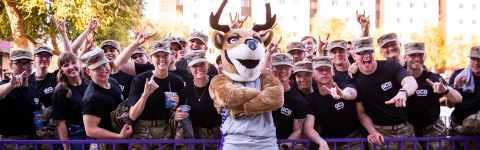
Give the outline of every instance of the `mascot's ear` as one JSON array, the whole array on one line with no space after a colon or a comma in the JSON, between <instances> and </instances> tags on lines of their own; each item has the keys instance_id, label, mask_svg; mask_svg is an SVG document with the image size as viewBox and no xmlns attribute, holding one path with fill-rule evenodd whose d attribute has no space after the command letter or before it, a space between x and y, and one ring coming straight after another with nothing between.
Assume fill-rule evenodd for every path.
<instances>
[{"instance_id":1,"label":"mascot's ear","mask_svg":"<svg viewBox=\"0 0 480 150\"><path fill-rule=\"evenodd\" d=\"M222 49L222 44L224 35L218 31L216 29L212 34L212 40L214 47L220 50L222 50L221 47Z\"/></svg>"},{"instance_id":2,"label":"mascot's ear","mask_svg":"<svg viewBox=\"0 0 480 150\"><path fill-rule=\"evenodd\" d=\"M264 43L264 46L267 47L270 42L271 42L273 38L274 32L273 30L268 30L265 32L260 34L260 36L262 39Z\"/></svg>"}]
</instances>

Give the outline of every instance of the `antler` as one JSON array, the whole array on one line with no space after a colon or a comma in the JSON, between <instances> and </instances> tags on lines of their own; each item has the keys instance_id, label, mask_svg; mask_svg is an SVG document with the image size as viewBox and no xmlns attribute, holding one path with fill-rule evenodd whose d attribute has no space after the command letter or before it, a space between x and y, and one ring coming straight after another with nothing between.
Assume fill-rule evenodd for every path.
<instances>
[{"instance_id":1,"label":"antler","mask_svg":"<svg viewBox=\"0 0 480 150\"><path fill-rule=\"evenodd\" d=\"M219 20L223 10L225 6L228 1L226 0L224 0L221 5L219 9L218 9L216 14L214 16L213 11L211 14L209 19L210 23L210 25L213 29L221 31L225 33L229 31L230 31L230 27L227 25L219 25Z\"/></svg>"},{"instance_id":2,"label":"antler","mask_svg":"<svg viewBox=\"0 0 480 150\"><path fill-rule=\"evenodd\" d=\"M266 30L271 28L275 24L276 18L276 14L273 15L273 17L271 17L271 12L270 3L266 3L268 4L265 4L266 8L266 23L264 24L257 24L252 27L252 30L259 32L263 30Z\"/></svg>"}]
</instances>

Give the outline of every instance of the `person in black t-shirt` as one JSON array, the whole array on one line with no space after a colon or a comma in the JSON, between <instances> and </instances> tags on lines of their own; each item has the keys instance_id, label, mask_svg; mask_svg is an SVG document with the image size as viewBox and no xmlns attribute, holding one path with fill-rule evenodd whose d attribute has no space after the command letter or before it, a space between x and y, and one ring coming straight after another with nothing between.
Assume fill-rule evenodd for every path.
<instances>
[{"instance_id":1,"label":"person in black t-shirt","mask_svg":"<svg viewBox=\"0 0 480 150\"><path fill-rule=\"evenodd\" d=\"M58 132L60 140L85 140L87 139L83 121L82 116L82 105L83 97L85 93L88 86L84 80L80 76L80 62L75 54L68 52L61 54L58 59L59 72L59 82L54 91L52 100L53 110L53 120L57 121ZM82 149L82 144L71 144L67 146L74 150L78 150ZM67 144L63 144L63 148L66 150ZM89 149L89 144L85 145L85 149Z\"/></svg>"},{"instance_id":2,"label":"person in black t-shirt","mask_svg":"<svg viewBox=\"0 0 480 150\"><path fill-rule=\"evenodd\" d=\"M349 64L348 58L347 43L345 40L335 40L328 43L326 50L330 52L334 66L335 76L334 74L333 80L336 82L345 82L346 78L348 75L348 69L350 66L350 62Z\"/></svg>"},{"instance_id":3,"label":"person in black t-shirt","mask_svg":"<svg viewBox=\"0 0 480 150\"><path fill-rule=\"evenodd\" d=\"M304 98L308 95L314 91L314 89L312 85L312 62L308 61L302 61L295 63L295 64L293 68L293 75L295 79L293 88L297 90L302 96Z\"/></svg>"},{"instance_id":4,"label":"person in black t-shirt","mask_svg":"<svg viewBox=\"0 0 480 150\"><path fill-rule=\"evenodd\" d=\"M284 92L284 105L280 108L272 112L273 120L275 124L277 137L279 139L300 139L302 136L302 131L306 113L306 101L298 91L292 88L289 84L289 79L292 72L292 67L293 59L291 55L280 53L278 54L273 54L271 57L271 62L273 75L279 79L283 86ZM293 145L290 143L283 143L281 147L287 147L290 149ZM295 149L305 149L302 144L295 145Z\"/></svg>"},{"instance_id":5,"label":"person in black t-shirt","mask_svg":"<svg viewBox=\"0 0 480 150\"><path fill-rule=\"evenodd\" d=\"M184 37L177 37L182 48L181 50L177 51L177 60L175 61L183 60L185 59L185 55L187 54L186 50L187 52L187 44L189 41Z\"/></svg>"},{"instance_id":6,"label":"person in black t-shirt","mask_svg":"<svg viewBox=\"0 0 480 150\"><path fill-rule=\"evenodd\" d=\"M193 82L188 84L182 90L179 94L180 98L180 104L183 105L185 104L191 107L190 113L182 112L182 108L177 109L175 115L175 121L180 121L184 119L188 116L191 121L193 128L194 135L195 139L220 139L222 135L221 136L220 130L220 126L222 122L222 117L217 111L213 104L213 101L208 91L210 83L212 76L207 76L208 68L207 61L205 55L205 51L200 50L196 50L191 52L186 55L186 59L189 63L189 69L192 74L195 78ZM217 144L205 144L205 149L217 149ZM196 144L195 147L197 149L203 149L203 144Z\"/></svg>"},{"instance_id":7,"label":"person in black t-shirt","mask_svg":"<svg viewBox=\"0 0 480 150\"><path fill-rule=\"evenodd\" d=\"M92 80L89 84L85 92L82 103L82 114L85 130L88 137L95 139L126 139L132 132L132 126L127 124L123 128L119 134L117 134L111 123L110 112L116 109L123 99L123 95L121 93L120 87L116 80L110 77L110 68L108 64L110 61L105 56L103 50L99 49L95 49L81 56L81 60L87 68L86 73L90 76Z\"/></svg>"},{"instance_id":8,"label":"person in black t-shirt","mask_svg":"<svg viewBox=\"0 0 480 150\"><path fill-rule=\"evenodd\" d=\"M131 61L135 63L144 64L145 64L150 61L148 61L148 56L146 50L146 48L142 45L140 45L133 53L131 56Z\"/></svg>"},{"instance_id":9,"label":"person in black t-shirt","mask_svg":"<svg viewBox=\"0 0 480 150\"><path fill-rule=\"evenodd\" d=\"M195 50L208 50L207 41L208 43L208 35L207 35L202 32L198 31L194 31L190 33L189 37L189 41L187 44L187 52L191 52ZM176 68L181 68L187 70L188 70L188 65L187 60L183 59L184 60L180 60L175 63ZM214 76L218 75L218 72L216 68L213 64L209 63L208 62L209 66L208 75L210 76Z\"/></svg>"},{"instance_id":10,"label":"person in black t-shirt","mask_svg":"<svg viewBox=\"0 0 480 150\"><path fill-rule=\"evenodd\" d=\"M459 91L463 98L460 103L451 103L450 100L447 104L450 108L455 107L455 108L451 115L452 124L452 128L460 128L469 129L464 132L472 132L470 126L479 126L468 122L478 122L476 121L468 121L467 117L473 119L477 117L469 117L469 116L477 114L480 109L480 46L472 47L469 55L470 59L469 65L465 68L457 70L453 73L451 77L449 82L453 88ZM476 141L468 141L467 149L475 149L476 145ZM468 136L461 133L455 132L449 132L454 136ZM463 147L464 144L456 143L455 145Z\"/></svg>"},{"instance_id":11,"label":"person in black t-shirt","mask_svg":"<svg viewBox=\"0 0 480 150\"><path fill-rule=\"evenodd\" d=\"M13 50L10 54L10 59L11 61L10 66L12 70L12 79L4 80L0 82L0 119L1 126L0 130L1 140L33 140L35 135L40 136L46 134L36 130L33 120L33 112L37 111L39 100L37 97L37 92L36 88L28 84L28 76L32 71L32 52L25 50ZM5 147L7 149L17 149L17 145L10 144ZM33 145L21 145L22 149L29 147Z\"/></svg>"},{"instance_id":12,"label":"person in black t-shirt","mask_svg":"<svg viewBox=\"0 0 480 150\"><path fill-rule=\"evenodd\" d=\"M408 97L407 104L408 120L414 127L416 137L442 137L447 136L447 129L444 122L439 118L440 114L440 106L439 99L444 96L446 96L449 102L454 103L461 103L462 97L459 92L449 86L441 76L439 75L423 69L425 58L425 44L421 42L405 43L405 53L404 57L407 65L408 65L407 71L411 73L415 78L418 85L418 88L412 96ZM429 141L429 147L437 149L439 148L439 141ZM444 141L442 144L442 149L448 149L450 146L449 142ZM419 141L422 148L426 149L426 141Z\"/></svg>"},{"instance_id":13,"label":"person in black t-shirt","mask_svg":"<svg viewBox=\"0 0 480 150\"><path fill-rule=\"evenodd\" d=\"M332 58L328 56L321 56L312 58L314 68L313 75L315 76L318 87L319 90L316 90L306 98L308 107L308 110L303 131L308 138L315 142L310 149L317 149L318 145L320 145L320 149L333 149L333 143L327 145L327 143L320 137L337 138L360 138L364 137L361 133L360 124L357 117L356 109L358 101L354 100L357 94L356 91L355 86L342 82L334 82L333 78L334 74ZM347 149L347 143L337 143L337 149ZM360 149L360 143L350 143L350 149Z\"/></svg>"},{"instance_id":14,"label":"person in black t-shirt","mask_svg":"<svg viewBox=\"0 0 480 150\"><path fill-rule=\"evenodd\" d=\"M411 74L398 64L398 62L392 60L380 61L374 60L374 53L373 38L368 37L354 39L352 43L354 46L354 54L353 56L358 64L359 69L359 73L353 75L353 78L347 78L347 82L356 86L358 93L358 98L361 102L357 108L359 119L363 126L369 132L368 140L373 150L373 144L379 145L380 149L387 149L387 144L383 143L383 137L414 137L413 126L407 122L408 118L406 108L405 109L407 97L414 94L418 86ZM413 149L413 142L404 142L403 148ZM390 142L390 148L400 148L399 142Z\"/></svg>"},{"instance_id":15,"label":"person in black t-shirt","mask_svg":"<svg viewBox=\"0 0 480 150\"><path fill-rule=\"evenodd\" d=\"M172 134L172 126L168 125L169 116L173 113L179 103L179 98L177 94L170 97L174 101L172 109L166 107L166 92L174 92L179 93L184 86L183 80L177 75L168 72L168 65L172 61L171 58L170 44L165 41L159 41L157 42L153 42L149 44L150 54L150 58L153 64L155 64L155 70L142 73L136 76L132 83L129 99L127 104L130 108L129 114L131 119L135 121L133 128L134 132L131 137L131 139L170 139ZM158 144L151 143L153 144L147 144L147 149L158 149ZM132 144L132 147L136 149L143 149L143 144ZM162 149L168 148L171 145L163 144Z\"/></svg>"}]
</instances>

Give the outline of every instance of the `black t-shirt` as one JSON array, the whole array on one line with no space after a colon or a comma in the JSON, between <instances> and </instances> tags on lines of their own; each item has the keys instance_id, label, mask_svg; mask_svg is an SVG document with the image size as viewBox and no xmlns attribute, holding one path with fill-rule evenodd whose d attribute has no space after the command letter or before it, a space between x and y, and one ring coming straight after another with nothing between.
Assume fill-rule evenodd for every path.
<instances>
[{"instance_id":1,"label":"black t-shirt","mask_svg":"<svg viewBox=\"0 0 480 150\"><path fill-rule=\"evenodd\" d=\"M274 111L272 111L272 115L276 129L277 138L280 139L286 139L291 135L293 131L294 119L305 119L306 115L306 102L305 100L298 91L292 88L287 92L284 93L284 105L280 108Z\"/></svg>"},{"instance_id":2,"label":"black t-shirt","mask_svg":"<svg viewBox=\"0 0 480 150\"><path fill-rule=\"evenodd\" d=\"M123 98L120 87L116 80L112 78L109 78L108 81L110 85L110 89L106 89L96 84L92 81L89 83L84 95L82 103L82 115L90 115L95 116L100 118L101 120L98 126L99 127L112 132L116 132L111 123L110 113L116 109L118 105L122 102Z\"/></svg>"},{"instance_id":3,"label":"black t-shirt","mask_svg":"<svg viewBox=\"0 0 480 150\"><path fill-rule=\"evenodd\" d=\"M385 60L383 61L377 60L377 67L374 73L367 75L362 74L364 73L359 72L353 75L353 78L347 78L347 82L356 86L358 95L357 94L357 99L363 103L367 115L372 119L373 124L386 126L397 125L401 124L406 122L408 118L407 115L407 111L405 107L396 107L395 104L391 104L387 105L385 102L396 96L402 86L401 83L404 78L412 75L400 65L397 61L391 60Z\"/></svg>"},{"instance_id":4,"label":"black t-shirt","mask_svg":"<svg viewBox=\"0 0 480 150\"><path fill-rule=\"evenodd\" d=\"M451 120L459 124L462 124L464 119L468 117L469 115L477 113L480 109L480 76L474 76L475 88L475 92L473 93L463 92L463 88L462 88L458 90L462 96L463 98L461 103L457 103L454 110L451 115ZM449 83L453 86L456 76L464 69L459 69L454 72L451 77Z\"/></svg>"},{"instance_id":5,"label":"black t-shirt","mask_svg":"<svg viewBox=\"0 0 480 150\"><path fill-rule=\"evenodd\" d=\"M346 78L349 77L348 72L349 71L338 71L334 66L335 75L333 77L334 82L346 82Z\"/></svg>"},{"instance_id":6,"label":"black t-shirt","mask_svg":"<svg viewBox=\"0 0 480 150\"><path fill-rule=\"evenodd\" d=\"M334 99L330 94L325 95L321 95L318 90L306 97L308 108L307 114L315 115L315 128L320 125L322 133L321 134L322 137L337 138L344 138L356 130L360 125L357 115L357 110L356 106L357 100ZM340 89L344 89L348 87L356 89L354 85L343 82L336 82Z\"/></svg>"},{"instance_id":7,"label":"black t-shirt","mask_svg":"<svg viewBox=\"0 0 480 150\"><path fill-rule=\"evenodd\" d=\"M21 86L12 90L10 93L8 93L4 99L0 100L1 122L0 135L6 136L7 135L35 135L35 131L36 129L33 120L33 112L37 110L39 100L37 97L37 90L33 85L29 84L28 87ZM9 84L10 79L0 81L0 85Z\"/></svg>"},{"instance_id":8,"label":"black t-shirt","mask_svg":"<svg viewBox=\"0 0 480 150\"><path fill-rule=\"evenodd\" d=\"M57 77L59 71L58 69L51 73L47 73L46 77L42 80L41 81L37 81L35 77L35 74L31 74L28 78L28 83L29 85L33 85L37 90L38 93L37 96L42 104L46 107L52 106L52 97L54 90L54 89L58 82Z\"/></svg>"},{"instance_id":9,"label":"black t-shirt","mask_svg":"<svg viewBox=\"0 0 480 150\"><path fill-rule=\"evenodd\" d=\"M184 86L183 80L178 76L172 73L168 73L168 75L165 79L161 79L154 77L154 81L158 84L159 88L155 90L152 94L150 94L146 101L144 109L138 119L143 120L163 120L169 118L170 110L166 108L165 103L165 92L169 91L179 93ZM147 77L150 80L154 72L151 71L147 71L136 76L132 82L132 85L129 97L129 101L127 103L128 107L134 106L138 101L143 93L145 89L145 85Z\"/></svg>"},{"instance_id":10,"label":"black t-shirt","mask_svg":"<svg viewBox=\"0 0 480 150\"><path fill-rule=\"evenodd\" d=\"M417 129L422 129L432 124L439 119L440 111L440 106L439 99L444 96L441 94L434 93L433 87L425 80L428 79L433 82L438 82L441 78L446 86L447 84L443 78L439 75L426 70L423 70L422 74L416 80L418 87L415 93L411 96L407 98L407 103L408 121Z\"/></svg>"},{"instance_id":11,"label":"black t-shirt","mask_svg":"<svg viewBox=\"0 0 480 150\"><path fill-rule=\"evenodd\" d=\"M185 60L180 60L175 63L176 68L180 68L184 69L188 71L188 65L187 60L183 59ZM209 63L208 62L209 66L209 69L207 75L210 76L214 76L218 75L218 71L216 67L213 64Z\"/></svg>"},{"instance_id":12,"label":"black t-shirt","mask_svg":"<svg viewBox=\"0 0 480 150\"><path fill-rule=\"evenodd\" d=\"M66 120L67 123L69 123L80 126L84 126L83 122L82 111L82 103L84 95L87 89L88 85L83 79L81 85L77 86L72 86L74 85L67 84L67 87L71 90L71 94L70 98L67 98L68 90L60 86L55 89L53 96L53 120Z\"/></svg>"},{"instance_id":13,"label":"black t-shirt","mask_svg":"<svg viewBox=\"0 0 480 150\"><path fill-rule=\"evenodd\" d=\"M132 81L134 78L134 76L132 76L120 70L120 71L115 74L110 74L110 77L115 79L119 85L122 92L123 97L126 99L124 99L125 101L128 97Z\"/></svg>"},{"instance_id":14,"label":"black t-shirt","mask_svg":"<svg viewBox=\"0 0 480 150\"><path fill-rule=\"evenodd\" d=\"M222 115L218 114L216 108L214 107L212 98L211 98L208 90L210 83L207 84L207 86L200 88L196 87L193 81L185 86L179 94L180 98L180 105L185 105L185 103L191 107L191 109L189 113L189 117L192 122L193 126L205 128L212 128L218 126L222 123ZM214 77L210 77L211 80ZM199 97L201 98L199 102Z\"/></svg>"},{"instance_id":15,"label":"black t-shirt","mask_svg":"<svg viewBox=\"0 0 480 150\"><path fill-rule=\"evenodd\" d=\"M172 71L168 71L175 74L181 77L182 79L185 83L184 85L186 85L193 81L193 76L188 72L189 71L182 68L178 68L177 66L176 70ZM145 63L147 64L135 63L135 67L136 73L137 75L150 70L155 70L154 65L149 62Z\"/></svg>"}]
</instances>

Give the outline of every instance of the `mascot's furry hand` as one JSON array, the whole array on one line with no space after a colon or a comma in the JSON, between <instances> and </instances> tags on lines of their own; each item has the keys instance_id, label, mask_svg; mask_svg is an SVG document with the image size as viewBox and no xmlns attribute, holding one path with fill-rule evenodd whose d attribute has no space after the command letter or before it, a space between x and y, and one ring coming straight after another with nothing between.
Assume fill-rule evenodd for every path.
<instances>
[{"instance_id":1,"label":"mascot's furry hand","mask_svg":"<svg viewBox=\"0 0 480 150\"><path fill-rule=\"evenodd\" d=\"M223 107L232 107L231 112L232 118L239 117L245 115L249 115L260 114L266 112L273 111L283 106L284 99L283 96L283 87L280 81L270 73L262 73L260 78L262 89L261 93L257 88L240 87L233 84L233 80L225 75L219 75L213 78L210 87L209 91L211 96L214 101L214 105L217 109L217 112L220 113Z\"/></svg>"}]
</instances>

